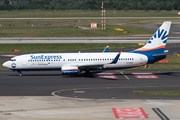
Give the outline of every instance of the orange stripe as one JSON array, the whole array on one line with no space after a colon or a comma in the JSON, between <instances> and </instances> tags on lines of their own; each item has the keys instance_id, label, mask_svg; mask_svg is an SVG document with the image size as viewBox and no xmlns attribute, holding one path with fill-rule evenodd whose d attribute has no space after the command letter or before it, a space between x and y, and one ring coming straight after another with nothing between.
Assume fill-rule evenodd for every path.
<instances>
[{"instance_id":1,"label":"orange stripe","mask_svg":"<svg viewBox=\"0 0 180 120\"><path fill-rule=\"evenodd\" d=\"M76 68L72 69L61 69L64 70L79 70Z\"/></svg>"},{"instance_id":2,"label":"orange stripe","mask_svg":"<svg viewBox=\"0 0 180 120\"><path fill-rule=\"evenodd\" d=\"M149 49L145 48L134 49L136 50L134 51L146 51L158 49L163 48L165 48L165 45L164 45L162 46L161 46L154 48Z\"/></svg>"}]
</instances>

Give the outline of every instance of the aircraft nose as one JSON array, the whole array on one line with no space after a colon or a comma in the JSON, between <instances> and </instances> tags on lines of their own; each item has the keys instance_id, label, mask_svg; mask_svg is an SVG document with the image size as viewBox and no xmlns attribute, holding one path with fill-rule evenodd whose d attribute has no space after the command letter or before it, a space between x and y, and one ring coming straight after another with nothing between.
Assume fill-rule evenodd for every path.
<instances>
[{"instance_id":1,"label":"aircraft nose","mask_svg":"<svg viewBox=\"0 0 180 120\"><path fill-rule=\"evenodd\" d=\"M10 63L6 62L2 64L3 67L8 68L9 68L9 64Z\"/></svg>"}]
</instances>

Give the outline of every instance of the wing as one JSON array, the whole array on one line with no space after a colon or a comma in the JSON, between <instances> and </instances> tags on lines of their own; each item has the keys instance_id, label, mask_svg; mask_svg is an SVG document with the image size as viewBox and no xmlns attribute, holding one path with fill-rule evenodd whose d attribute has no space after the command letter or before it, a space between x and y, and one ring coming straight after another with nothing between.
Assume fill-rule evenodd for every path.
<instances>
[{"instance_id":1,"label":"wing","mask_svg":"<svg viewBox=\"0 0 180 120\"><path fill-rule=\"evenodd\" d=\"M109 63L105 63L91 64L83 64L78 66L79 70L92 69L102 68L104 65L109 64L116 64L117 63L121 53L120 51L113 60L113 61Z\"/></svg>"},{"instance_id":2,"label":"wing","mask_svg":"<svg viewBox=\"0 0 180 120\"><path fill-rule=\"evenodd\" d=\"M97 63L93 64L89 64L85 63L87 64L74 65L70 66L72 65L68 65L64 66L61 68L62 74L78 74L79 72L79 70L91 70L95 69L93 70L97 69L101 69L104 65L109 64L116 64L120 56L121 52L119 52L113 60L112 62L108 63L99 63L95 64Z\"/></svg>"},{"instance_id":3,"label":"wing","mask_svg":"<svg viewBox=\"0 0 180 120\"><path fill-rule=\"evenodd\" d=\"M108 51L109 45L104 49L103 53L106 53Z\"/></svg>"}]
</instances>

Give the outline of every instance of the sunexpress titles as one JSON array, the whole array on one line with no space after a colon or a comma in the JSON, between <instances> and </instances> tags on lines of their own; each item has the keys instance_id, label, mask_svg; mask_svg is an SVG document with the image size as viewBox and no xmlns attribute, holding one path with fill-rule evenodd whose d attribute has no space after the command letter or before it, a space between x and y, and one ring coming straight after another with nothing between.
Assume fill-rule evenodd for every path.
<instances>
[{"instance_id":1,"label":"sunexpress titles","mask_svg":"<svg viewBox=\"0 0 180 120\"><path fill-rule=\"evenodd\" d=\"M46 60L53 59L62 59L62 56L60 55L40 55L36 56L34 55L29 56L31 57L31 60L36 59L34 60L41 59L48 59Z\"/></svg>"}]
</instances>

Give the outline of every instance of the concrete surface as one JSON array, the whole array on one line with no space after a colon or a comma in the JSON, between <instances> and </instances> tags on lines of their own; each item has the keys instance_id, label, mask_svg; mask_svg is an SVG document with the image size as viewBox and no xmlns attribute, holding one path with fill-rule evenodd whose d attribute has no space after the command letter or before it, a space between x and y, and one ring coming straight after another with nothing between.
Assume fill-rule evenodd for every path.
<instances>
[{"instance_id":1,"label":"concrete surface","mask_svg":"<svg viewBox=\"0 0 180 120\"><path fill-rule=\"evenodd\" d=\"M152 109L153 108L157 108L161 109L166 116L172 120L179 120L180 118L180 100L144 100L138 99L134 100L124 99L123 100L119 99L110 99L106 100L100 99L88 99L70 98L53 96L39 97L35 97L31 96L27 97L23 96L13 97L14 96L11 96L7 97L0 97L0 119L5 120L102 120L100 119L114 120L115 118L112 108L137 108L142 107L148 116L150 118L147 120L160 120L160 119ZM132 119L135 120L137 119Z\"/></svg>"}]
</instances>

